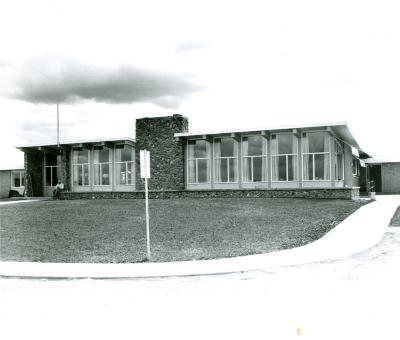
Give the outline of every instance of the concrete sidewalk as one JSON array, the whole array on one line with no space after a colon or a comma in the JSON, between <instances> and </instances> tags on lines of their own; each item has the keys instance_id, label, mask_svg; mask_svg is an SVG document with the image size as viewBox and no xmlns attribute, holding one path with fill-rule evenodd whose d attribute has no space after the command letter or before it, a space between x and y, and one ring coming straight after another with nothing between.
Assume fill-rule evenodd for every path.
<instances>
[{"instance_id":1,"label":"concrete sidewalk","mask_svg":"<svg viewBox=\"0 0 400 340\"><path fill-rule=\"evenodd\" d=\"M68 278L134 278L176 276L205 275L250 271L266 271L270 268L315 262L347 256L367 249L375 245L382 237L396 209L400 204L400 194L390 196L378 196L376 201L362 207L319 240L307 245L297 248L264 254L214 260L192 261L161 263L109 264L61 263L40 263L0 262L0 276L9 277Z\"/></svg>"},{"instance_id":2,"label":"concrete sidewalk","mask_svg":"<svg viewBox=\"0 0 400 340\"><path fill-rule=\"evenodd\" d=\"M38 198L33 197L24 199L26 198L11 200L13 199L8 200L0 201L0 206L3 205L15 204L20 203L27 203L41 201L51 200L53 198L45 197L36 197Z\"/></svg>"}]
</instances>

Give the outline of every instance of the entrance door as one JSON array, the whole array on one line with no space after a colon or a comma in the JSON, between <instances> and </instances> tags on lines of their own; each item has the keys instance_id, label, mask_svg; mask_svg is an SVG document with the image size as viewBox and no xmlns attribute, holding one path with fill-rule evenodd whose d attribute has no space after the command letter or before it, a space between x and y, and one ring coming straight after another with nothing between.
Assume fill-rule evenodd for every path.
<instances>
[{"instance_id":1,"label":"entrance door","mask_svg":"<svg viewBox=\"0 0 400 340\"><path fill-rule=\"evenodd\" d=\"M370 165L369 168L369 179L370 181L374 181L375 185L375 192L382 192L382 184L381 169L381 165Z\"/></svg>"}]
</instances>

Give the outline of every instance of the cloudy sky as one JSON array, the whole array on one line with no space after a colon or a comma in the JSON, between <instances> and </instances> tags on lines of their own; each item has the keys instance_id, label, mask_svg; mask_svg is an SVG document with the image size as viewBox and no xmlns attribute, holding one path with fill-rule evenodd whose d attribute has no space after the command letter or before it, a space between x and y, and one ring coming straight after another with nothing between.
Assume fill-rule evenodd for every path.
<instances>
[{"instance_id":1,"label":"cloudy sky","mask_svg":"<svg viewBox=\"0 0 400 340\"><path fill-rule=\"evenodd\" d=\"M93 138L134 136L134 118L180 113L190 117L190 131L198 131L310 123L346 121L362 148L375 157L400 158L399 137L400 95L400 5L397 1L340 1L281 0L277 1L170 1L89 1L61 0L35 1L3 0L1 5L0 36L1 45L0 62L0 169L24 164L22 154L12 146L56 141L56 103L60 103L61 139L67 141Z\"/></svg>"}]
</instances>

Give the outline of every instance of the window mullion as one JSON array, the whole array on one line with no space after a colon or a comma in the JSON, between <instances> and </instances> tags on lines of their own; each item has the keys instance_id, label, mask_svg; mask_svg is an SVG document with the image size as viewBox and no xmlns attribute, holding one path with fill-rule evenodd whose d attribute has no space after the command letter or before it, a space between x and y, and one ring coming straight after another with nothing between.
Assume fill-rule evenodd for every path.
<instances>
[{"instance_id":1,"label":"window mullion","mask_svg":"<svg viewBox=\"0 0 400 340\"><path fill-rule=\"evenodd\" d=\"M254 159L255 158L251 157L251 182L254 182L254 172L253 174L254 170L254 165L253 163Z\"/></svg>"},{"instance_id":2,"label":"window mullion","mask_svg":"<svg viewBox=\"0 0 400 340\"><path fill-rule=\"evenodd\" d=\"M288 154L286 154L286 181L289 181L289 174L288 159Z\"/></svg>"},{"instance_id":3,"label":"window mullion","mask_svg":"<svg viewBox=\"0 0 400 340\"><path fill-rule=\"evenodd\" d=\"M313 154L313 179L315 182L315 154Z\"/></svg>"}]
</instances>

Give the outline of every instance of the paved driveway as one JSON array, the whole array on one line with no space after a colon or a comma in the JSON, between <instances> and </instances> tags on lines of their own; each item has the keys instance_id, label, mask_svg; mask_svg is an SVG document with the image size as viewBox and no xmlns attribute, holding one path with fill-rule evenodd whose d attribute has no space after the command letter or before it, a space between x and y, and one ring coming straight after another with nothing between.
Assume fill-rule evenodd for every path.
<instances>
[{"instance_id":1,"label":"paved driveway","mask_svg":"<svg viewBox=\"0 0 400 340\"><path fill-rule=\"evenodd\" d=\"M0 339L240 339L399 339L398 310L400 303L400 232L395 228L391 228L378 245L364 252L338 260L279 268L266 272L246 272L240 274L154 279L108 280L34 280L0 279Z\"/></svg>"}]
</instances>

